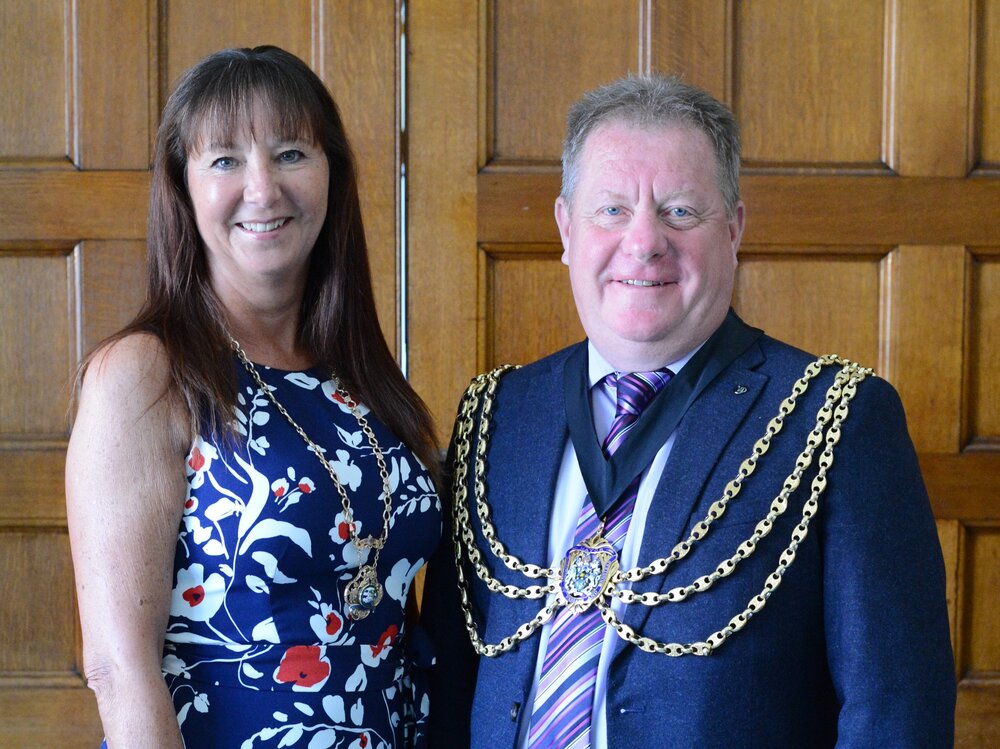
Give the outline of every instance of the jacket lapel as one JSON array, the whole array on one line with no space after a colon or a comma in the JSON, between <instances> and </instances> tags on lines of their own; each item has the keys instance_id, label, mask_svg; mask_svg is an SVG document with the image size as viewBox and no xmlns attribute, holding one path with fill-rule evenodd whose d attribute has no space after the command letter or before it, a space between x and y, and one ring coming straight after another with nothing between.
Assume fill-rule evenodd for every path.
<instances>
[{"instance_id":1,"label":"jacket lapel","mask_svg":"<svg viewBox=\"0 0 1000 749\"><path fill-rule=\"evenodd\" d=\"M767 381L767 376L753 371L764 359L758 346L753 346L718 375L690 405L676 431L675 441L648 511L638 564L643 567L656 559L668 555L673 548L689 531L689 527L702 518L691 518L701 499L704 489L724 450L752 408ZM694 578L694 573L679 578L668 573L636 586L640 590L663 591ZM634 604L626 607L623 619L628 625L641 632L651 612L650 607ZM620 655L626 643L619 641L614 657Z\"/></svg>"}]
</instances>

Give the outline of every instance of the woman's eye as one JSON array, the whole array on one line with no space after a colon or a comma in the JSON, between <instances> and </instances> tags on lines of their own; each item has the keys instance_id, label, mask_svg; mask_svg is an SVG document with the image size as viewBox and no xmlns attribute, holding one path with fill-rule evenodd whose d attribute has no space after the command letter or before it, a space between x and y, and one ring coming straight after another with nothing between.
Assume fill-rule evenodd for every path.
<instances>
[{"instance_id":1,"label":"woman's eye","mask_svg":"<svg viewBox=\"0 0 1000 749\"><path fill-rule=\"evenodd\" d=\"M213 160L211 165L213 168L228 169L235 165L235 159L227 156L219 157Z\"/></svg>"},{"instance_id":2,"label":"woman's eye","mask_svg":"<svg viewBox=\"0 0 1000 749\"><path fill-rule=\"evenodd\" d=\"M279 160L283 163L289 163L287 164L295 163L305 157L302 151L295 149L289 149L291 150L283 151L279 156Z\"/></svg>"}]
</instances>

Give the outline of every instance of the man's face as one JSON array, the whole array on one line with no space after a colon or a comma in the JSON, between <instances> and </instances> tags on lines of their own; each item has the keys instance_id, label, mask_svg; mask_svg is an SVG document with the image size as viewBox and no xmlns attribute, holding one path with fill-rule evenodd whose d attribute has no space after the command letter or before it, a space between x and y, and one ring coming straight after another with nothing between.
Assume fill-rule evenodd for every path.
<instances>
[{"instance_id":1,"label":"man's face","mask_svg":"<svg viewBox=\"0 0 1000 749\"><path fill-rule=\"evenodd\" d=\"M741 202L729 219L715 178L716 162L710 141L703 132L682 125L648 128L613 122L598 127L586 139L580 156L578 181L569 205L562 197L556 201L555 214L564 249L562 260L569 268L571 286L582 325L596 348L615 368L624 371L651 370L679 358L706 339L722 323L731 301L744 210Z\"/></svg>"}]
</instances>

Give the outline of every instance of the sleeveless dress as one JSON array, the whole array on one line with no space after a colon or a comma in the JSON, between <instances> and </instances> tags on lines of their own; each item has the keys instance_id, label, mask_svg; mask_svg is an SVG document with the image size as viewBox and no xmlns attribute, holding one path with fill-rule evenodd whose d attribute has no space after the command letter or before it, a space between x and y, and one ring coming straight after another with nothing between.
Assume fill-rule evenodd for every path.
<instances>
[{"instance_id":1,"label":"sleeveless dress","mask_svg":"<svg viewBox=\"0 0 1000 749\"><path fill-rule=\"evenodd\" d=\"M393 501L389 536L378 561L377 576L384 589L382 601L368 617L354 622L345 615L344 589L360 565L338 493L321 463L237 361L239 392L236 416L240 445L197 437L185 462L189 490L177 543L172 598L162 666L187 749L298 747L305 749L392 749L424 746L427 694L415 685L412 635L404 628L404 608L413 578L437 546L441 532L441 506L427 472L405 445L363 405L358 406L374 431L389 470ZM336 383L317 370L287 372L256 365L259 374L291 416L324 451L349 496L358 536L380 536L383 526L382 479L370 444L350 411L336 393ZM372 551L365 549L360 562L370 562Z\"/></svg>"}]
</instances>

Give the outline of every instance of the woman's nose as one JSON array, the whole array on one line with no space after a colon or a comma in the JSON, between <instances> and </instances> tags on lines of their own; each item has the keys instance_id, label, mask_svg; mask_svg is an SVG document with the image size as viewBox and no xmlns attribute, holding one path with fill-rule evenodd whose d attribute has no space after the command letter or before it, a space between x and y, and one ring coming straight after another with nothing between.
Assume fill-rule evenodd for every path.
<instances>
[{"instance_id":1,"label":"woman's nose","mask_svg":"<svg viewBox=\"0 0 1000 749\"><path fill-rule=\"evenodd\" d=\"M247 202L264 206L270 205L277 201L281 194L280 181L276 170L268 163L251 163L247 170L247 178L244 193L244 198Z\"/></svg>"}]
</instances>

